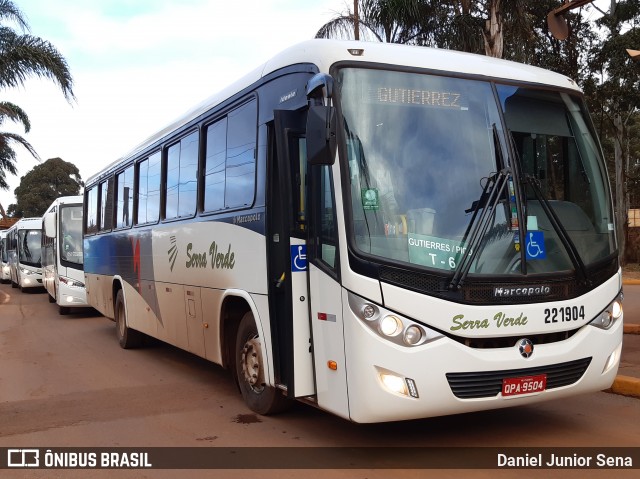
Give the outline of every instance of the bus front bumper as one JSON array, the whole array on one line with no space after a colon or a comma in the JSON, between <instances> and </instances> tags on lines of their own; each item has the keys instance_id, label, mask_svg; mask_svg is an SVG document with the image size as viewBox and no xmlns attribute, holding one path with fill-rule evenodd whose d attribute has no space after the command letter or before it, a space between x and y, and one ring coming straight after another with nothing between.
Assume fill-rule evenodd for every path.
<instances>
[{"instance_id":1,"label":"bus front bumper","mask_svg":"<svg viewBox=\"0 0 640 479\"><path fill-rule=\"evenodd\" d=\"M623 333L623 320L621 316L608 331L589 325L584 326L568 339L554 343L535 345L534 353L526 360L520 353L516 344L511 348L477 349L469 347L447 337L416 347L404 347L393 344L372 333L354 315L345 317L345 335L353 340L346 343L346 355L349 411L350 419L360 423L406 420L523 405L608 389L614 381L619 365ZM573 376L569 383L558 386L551 373L546 374L546 389L537 392L503 396L502 383L504 377L539 377L543 373L555 370L556 375L566 375L564 368L570 369ZM500 372L490 385L477 383L485 381L486 373ZM476 390L482 397L464 397L470 388ZM455 394L451 385L457 381ZM486 387L487 393L478 392Z\"/></svg>"}]
</instances>

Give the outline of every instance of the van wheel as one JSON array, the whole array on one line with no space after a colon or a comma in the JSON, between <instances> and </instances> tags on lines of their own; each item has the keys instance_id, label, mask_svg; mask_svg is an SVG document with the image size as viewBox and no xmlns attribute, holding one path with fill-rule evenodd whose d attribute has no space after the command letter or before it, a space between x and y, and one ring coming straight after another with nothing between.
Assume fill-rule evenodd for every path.
<instances>
[{"instance_id":1,"label":"van wheel","mask_svg":"<svg viewBox=\"0 0 640 479\"><path fill-rule=\"evenodd\" d=\"M264 415L274 414L285 410L291 405L291 401L286 398L281 391L273 387L266 385L264 364L262 362L262 345L252 313L248 311L242 319L237 332L235 352L235 366L237 381L245 402L252 411Z\"/></svg>"},{"instance_id":2,"label":"van wheel","mask_svg":"<svg viewBox=\"0 0 640 479\"><path fill-rule=\"evenodd\" d=\"M132 329L127 326L126 310L125 306L124 297L122 290L119 290L116 297L115 308L116 329L116 333L120 346L124 349L130 349L139 347L142 344L143 334L138 331Z\"/></svg>"}]
</instances>

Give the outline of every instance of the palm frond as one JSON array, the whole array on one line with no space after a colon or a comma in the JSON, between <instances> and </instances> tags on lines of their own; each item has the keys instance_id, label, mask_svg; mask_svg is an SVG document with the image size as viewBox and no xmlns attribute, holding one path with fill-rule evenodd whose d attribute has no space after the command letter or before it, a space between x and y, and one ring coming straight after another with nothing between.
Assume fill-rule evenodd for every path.
<instances>
[{"instance_id":1,"label":"palm frond","mask_svg":"<svg viewBox=\"0 0 640 479\"><path fill-rule=\"evenodd\" d=\"M45 40L28 34L21 35L6 27L0 27L0 88L15 87L23 85L27 78L34 76L50 79L57 83L68 101L74 100L73 85L73 80L66 60L52 44Z\"/></svg>"},{"instance_id":2,"label":"palm frond","mask_svg":"<svg viewBox=\"0 0 640 479\"><path fill-rule=\"evenodd\" d=\"M31 127L29 119L25 111L18 106L12 103L8 102L0 102L0 125L3 124L5 117L13 121L22 123L25 129L25 133L29 132Z\"/></svg>"},{"instance_id":3,"label":"palm frond","mask_svg":"<svg viewBox=\"0 0 640 479\"><path fill-rule=\"evenodd\" d=\"M17 7L13 1L9 0L0 0L0 21L7 20L11 21L18 25L23 31L29 31L29 26L26 20L24 13Z\"/></svg>"},{"instance_id":4,"label":"palm frond","mask_svg":"<svg viewBox=\"0 0 640 479\"><path fill-rule=\"evenodd\" d=\"M0 132L0 154L6 156L8 155L5 151L7 149L11 150L13 153L13 158L15 158L15 152L13 152L12 143L17 143L24 147L38 162L42 162L39 156L33 147L28 141L18 134L6 132ZM0 157L0 169L4 168Z\"/></svg>"}]
</instances>

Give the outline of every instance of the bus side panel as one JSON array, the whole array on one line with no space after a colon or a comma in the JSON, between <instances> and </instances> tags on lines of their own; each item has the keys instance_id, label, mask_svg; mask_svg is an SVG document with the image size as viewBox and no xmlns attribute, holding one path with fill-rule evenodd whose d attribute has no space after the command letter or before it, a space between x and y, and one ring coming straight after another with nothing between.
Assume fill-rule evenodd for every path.
<instances>
[{"instance_id":1,"label":"bus side panel","mask_svg":"<svg viewBox=\"0 0 640 479\"><path fill-rule=\"evenodd\" d=\"M158 338L173 345L185 350L189 350L187 328L185 310L185 293L184 286L180 284L164 283L158 282L157 287L158 303L159 309L162 313L162 317L157 329Z\"/></svg>"},{"instance_id":2,"label":"bus side panel","mask_svg":"<svg viewBox=\"0 0 640 479\"><path fill-rule=\"evenodd\" d=\"M112 277L85 272L85 284L88 304L99 312L104 316L110 319L114 320L114 314L112 292Z\"/></svg>"},{"instance_id":3,"label":"bus side panel","mask_svg":"<svg viewBox=\"0 0 640 479\"><path fill-rule=\"evenodd\" d=\"M153 337L159 337L158 331L160 323L154 311L149 305L144 296L139 293L136 289L127 282L123 282L123 289L125 296L125 300L127 316L128 326L133 329L137 330ZM144 280L141 284L142 288L148 291L155 289L154 283Z\"/></svg>"},{"instance_id":4,"label":"bus side panel","mask_svg":"<svg viewBox=\"0 0 640 479\"><path fill-rule=\"evenodd\" d=\"M222 346L221 339L222 337L220 313L224 296L224 291L222 290L207 288L202 288L201 293L201 297L203 314L204 330L205 358L218 364L222 364Z\"/></svg>"}]
</instances>

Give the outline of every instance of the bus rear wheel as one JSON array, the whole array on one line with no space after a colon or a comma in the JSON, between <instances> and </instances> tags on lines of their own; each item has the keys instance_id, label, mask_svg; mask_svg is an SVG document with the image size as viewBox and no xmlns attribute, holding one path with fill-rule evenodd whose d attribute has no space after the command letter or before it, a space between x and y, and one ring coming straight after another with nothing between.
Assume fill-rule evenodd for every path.
<instances>
[{"instance_id":1,"label":"bus rear wheel","mask_svg":"<svg viewBox=\"0 0 640 479\"><path fill-rule=\"evenodd\" d=\"M132 329L127 326L127 322L126 311L123 291L119 290L116 297L115 308L116 329L116 333L120 346L124 349L130 349L139 347L142 343L143 334L138 331Z\"/></svg>"},{"instance_id":2,"label":"bus rear wheel","mask_svg":"<svg viewBox=\"0 0 640 479\"><path fill-rule=\"evenodd\" d=\"M259 414L268 415L284 411L291 405L291 401L286 398L281 391L266 384L265 375L265 369L262 358L262 345L252 313L248 311L242 319L237 331L235 353L235 367L237 381L244 401L251 410Z\"/></svg>"}]
</instances>

